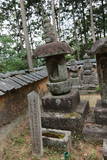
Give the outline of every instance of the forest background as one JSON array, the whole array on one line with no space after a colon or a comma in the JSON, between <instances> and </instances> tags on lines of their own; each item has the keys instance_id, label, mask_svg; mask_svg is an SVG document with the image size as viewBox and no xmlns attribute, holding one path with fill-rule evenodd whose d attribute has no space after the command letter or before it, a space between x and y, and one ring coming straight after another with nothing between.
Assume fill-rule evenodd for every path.
<instances>
[{"instance_id":1,"label":"forest background","mask_svg":"<svg viewBox=\"0 0 107 160\"><path fill-rule=\"evenodd\" d=\"M70 55L66 56L67 60L73 60L71 59L81 60L88 49L90 49L93 43L94 42L99 39L107 36L107 0L55 0L52 4L52 0L25 0L26 19L28 28L28 31L31 49L32 52L38 46L44 43L42 39L43 30L42 19L42 9L41 4L43 5L49 18L52 20L53 13L52 12L52 6L54 9L54 16L56 25L56 29L59 37L59 40L63 41L67 41L70 45L75 50L75 54L72 56ZM0 57L0 72L3 72L17 70L26 69L28 68L27 61L27 55L25 47L25 37L24 35L22 21L20 4L18 0L0 0ZM32 61L34 67L40 66L44 64L44 60L36 59Z\"/></svg>"}]
</instances>

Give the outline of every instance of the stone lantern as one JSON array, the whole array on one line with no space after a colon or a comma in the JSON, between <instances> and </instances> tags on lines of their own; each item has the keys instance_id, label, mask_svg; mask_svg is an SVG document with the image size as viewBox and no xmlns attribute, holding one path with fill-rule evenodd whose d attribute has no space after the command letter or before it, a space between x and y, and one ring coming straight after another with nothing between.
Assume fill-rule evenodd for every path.
<instances>
[{"instance_id":1,"label":"stone lantern","mask_svg":"<svg viewBox=\"0 0 107 160\"><path fill-rule=\"evenodd\" d=\"M77 125L81 126L83 122L83 120L79 117L81 117L81 113L84 117L85 112L86 114L89 108L88 103L87 101L80 105L80 97L79 92L75 91L71 91L72 86L71 84L71 80L68 75L67 67L66 66L65 55L67 54L71 54L74 52L73 51L69 45L65 42L59 42L57 37L58 37L56 32L55 32L54 28L50 23L50 21L46 18L44 18L43 23L44 29L44 33L43 38L45 41L47 43L37 48L34 52L34 56L41 58L45 58L48 74L49 81L48 84L47 83L50 92L42 98L42 104L44 112L42 116L42 119L43 127L47 128L60 129L65 129L70 130L74 126L71 121L76 121L76 123L75 128L78 129ZM77 113L73 115L78 115L77 117L73 118L73 120L71 120L71 119L66 117L65 114L68 114L68 117L73 113L73 112ZM78 106L80 108L81 105L84 108L78 110Z\"/></svg>"},{"instance_id":2,"label":"stone lantern","mask_svg":"<svg viewBox=\"0 0 107 160\"><path fill-rule=\"evenodd\" d=\"M107 38L103 38L101 39L94 44L90 52L92 55L96 55L97 67L98 76L99 80L99 83L101 91L101 96L102 106L107 108Z\"/></svg>"},{"instance_id":3,"label":"stone lantern","mask_svg":"<svg viewBox=\"0 0 107 160\"><path fill-rule=\"evenodd\" d=\"M96 106L95 106L94 110L94 114L92 113L89 123L87 120L87 124L85 124L83 131L83 133L89 137L91 136L96 139L99 140L97 139L103 140L103 145L102 149L104 160L107 160L107 38L102 38L94 43L94 44L89 52L89 54L96 56L97 66L97 71L99 80L99 84L101 92L101 100L97 100ZM92 122L89 124L90 120Z\"/></svg>"},{"instance_id":4,"label":"stone lantern","mask_svg":"<svg viewBox=\"0 0 107 160\"><path fill-rule=\"evenodd\" d=\"M94 44L90 52L91 54L96 55L97 67L98 76L99 80L99 84L101 92L100 91L101 95L101 101L98 101L95 109L95 113L96 121L101 124L106 124L107 126L107 38L103 38L101 39Z\"/></svg>"},{"instance_id":5,"label":"stone lantern","mask_svg":"<svg viewBox=\"0 0 107 160\"><path fill-rule=\"evenodd\" d=\"M97 70L99 81L100 90L101 96L101 100L97 100L96 106L95 106L94 110L94 114L92 114L92 121L91 125L86 124L84 128L84 133L90 136L91 135L95 137L100 137L100 139L105 138L107 138L107 38L103 38L95 42L95 44L94 44L89 52L90 55L96 55L97 66Z\"/></svg>"}]
</instances>

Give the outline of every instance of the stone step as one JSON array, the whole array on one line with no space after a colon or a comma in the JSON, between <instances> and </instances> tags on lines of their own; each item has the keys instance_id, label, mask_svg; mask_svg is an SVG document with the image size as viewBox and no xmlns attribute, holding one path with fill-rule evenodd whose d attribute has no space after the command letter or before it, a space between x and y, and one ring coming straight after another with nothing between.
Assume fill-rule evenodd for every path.
<instances>
[{"instance_id":1,"label":"stone step","mask_svg":"<svg viewBox=\"0 0 107 160\"><path fill-rule=\"evenodd\" d=\"M103 142L103 154L104 160L107 160L107 139L104 139Z\"/></svg>"},{"instance_id":2,"label":"stone step","mask_svg":"<svg viewBox=\"0 0 107 160\"><path fill-rule=\"evenodd\" d=\"M89 103L90 102L84 100L80 101L80 103L75 110L75 112L80 114L84 117L82 118L86 118L89 113L90 109L89 107Z\"/></svg>"},{"instance_id":3,"label":"stone step","mask_svg":"<svg viewBox=\"0 0 107 160\"><path fill-rule=\"evenodd\" d=\"M102 106L98 107L95 107L94 113L95 115L95 120L97 124L107 125L107 108L102 108Z\"/></svg>"},{"instance_id":4,"label":"stone step","mask_svg":"<svg viewBox=\"0 0 107 160\"><path fill-rule=\"evenodd\" d=\"M83 129L83 133L86 137L94 139L103 140L105 138L107 138L107 126L102 125L104 126L98 124L90 123L86 123Z\"/></svg>"}]
</instances>

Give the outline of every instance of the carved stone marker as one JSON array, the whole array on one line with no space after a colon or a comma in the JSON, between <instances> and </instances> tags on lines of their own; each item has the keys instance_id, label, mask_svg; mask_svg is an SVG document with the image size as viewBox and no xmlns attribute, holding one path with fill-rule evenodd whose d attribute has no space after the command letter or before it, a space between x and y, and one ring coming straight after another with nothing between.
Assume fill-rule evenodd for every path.
<instances>
[{"instance_id":1,"label":"carved stone marker","mask_svg":"<svg viewBox=\"0 0 107 160\"><path fill-rule=\"evenodd\" d=\"M33 154L34 154L39 157L41 157L43 154L43 148L42 135L41 120L40 102L39 96L38 93L37 93L34 91L28 94L28 104L29 114L30 128L31 132L32 144Z\"/></svg>"}]
</instances>

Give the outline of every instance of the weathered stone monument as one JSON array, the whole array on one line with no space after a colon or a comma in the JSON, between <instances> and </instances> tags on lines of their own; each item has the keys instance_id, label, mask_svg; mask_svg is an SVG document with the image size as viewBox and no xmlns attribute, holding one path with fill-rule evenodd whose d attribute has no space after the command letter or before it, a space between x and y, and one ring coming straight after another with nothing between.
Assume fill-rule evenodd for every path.
<instances>
[{"instance_id":1,"label":"weathered stone monument","mask_svg":"<svg viewBox=\"0 0 107 160\"><path fill-rule=\"evenodd\" d=\"M43 156L43 148L42 135L41 120L40 102L39 96L37 92L33 91L32 92L28 94L28 104L29 114L30 128L31 134L32 146L32 150L33 154L34 154L39 157Z\"/></svg>"},{"instance_id":2,"label":"weathered stone monument","mask_svg":"<svg viewBox=\"0 0 107 160\"><path fill-rule=\"evenodd\" d=\"M93 68L92 62L91 64L89 57L90 58L86 53L84 56L84 61L85 59L83 66L83 70L81 74L82 74L81 77L81 89L89 90L90 88L90 90L95 89L97 84L98 84L97 77L97 75L94 71L93 73L92 67Z\"/></svg>"},{"instance_id":3,"label":"weathered stone monument","mask_svg":"<svg viewBox=\"0 0 107 160\"><path fill-rule=\"evenodd\" d=\"M104 38L97 41L96 42L93 46L89 53L95 55L96 55L97 65L97 69L99 81L99 84L101 92L101 100L98 100L94 110L93 121L90 126L87 124L84 129L84 133L89 135L98 136L101 138L107 138L107 38Z\"/></svg>"},{"instance_id":4,"label":"weathered stone monument","mask_svg":"<svg viewBox=\"0 0 107 160\"><path fill-rule=\"evenodd\" d=\"M79 75L78 71L79 73L79 67L78 67L76 62L74 59L71 63L69 70L71 72L71 76L72 88L74 88L79 89L81 84Z\"/></svg>"},{"instance_id":5,"label":"weathered stone monument","mask_svg":"<svg viewBox=\"0 0 107 160\"><path fill-rule=\"evenodd\" d=\"M59 42L57 39L57 35L53 27L50 23L49 19L45 18L44 18L43 22L44 26L44 35L43 37L46 43L35 50L34 55L38 57L42 57L45 58L48 72L49 82L48 81L49 92L47 95L42 98L42 104L44 112L42 114L42 124L44 128L62 129L65 130L77 130L82 129L84 119L88 112L89 108L89 103L86 101L80 101L80 97L79 92L75 91L72 90L72 87L71 80L68 75L65 58L64 55L67 54L71 54L74 52L73 51L69 45L65 42Z\"/></svg>"}]
</instances>

